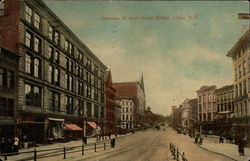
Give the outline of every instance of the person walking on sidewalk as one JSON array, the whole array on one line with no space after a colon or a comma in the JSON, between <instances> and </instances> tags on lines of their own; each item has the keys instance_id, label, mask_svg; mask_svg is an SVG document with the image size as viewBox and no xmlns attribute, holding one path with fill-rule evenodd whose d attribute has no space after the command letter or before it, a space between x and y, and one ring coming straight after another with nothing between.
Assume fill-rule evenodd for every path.
<instances>
[{"instance_id":1,"label":"person walking on sidewalk","mask_svg":"<svg viewBox=\"0 0 250 161\"><path fill-rule=\"evenodd\" d=\"M244 142L241 137L238 142L238 151L240 156L244 156Z\"/></svg>"}]
</instances>

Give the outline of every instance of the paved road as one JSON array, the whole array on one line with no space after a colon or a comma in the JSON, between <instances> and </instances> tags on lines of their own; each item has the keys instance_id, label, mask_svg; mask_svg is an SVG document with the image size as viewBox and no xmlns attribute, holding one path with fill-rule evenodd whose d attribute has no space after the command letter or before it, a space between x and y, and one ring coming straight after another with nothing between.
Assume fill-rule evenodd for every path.
<instances>
[{"instance_id":1,"label":"paved road","mask_svg":"<svg viewBox=\"0 0 250 161\"><path fill-rule=\"evenodd\" d=\"M118 146L114 149L110 149L106 151L102 151L95 153L88 154L80 158L72 156L71 160L82 161L173 161L170 152L168 148L169 142L171 142L178 146L181 151L186 153L186 156L189 161L231 161L227 158L202 149L193 143L193 139L184 135L176 134L173 130L169 129L166 131L151 131L138 132L133 135L125 137L117 141Z\"/></svg>"},{"instance_id":2,"label":"paved road","mask_svg":"<svg viewBox=\"0 0 250 161\"><path fill-rule=\"evenodd\" d=\"M169 149L169 142L173 143L179 148L181 152L185 152L188 161L230 161L230 159L207 151L199 147L193 143L193 139L185 135L181 134L177 134L173 130L169 129L165 131L154 131L150 130L141 132L136 132L135 134L118 138L116 141L116 147L112 148L108 147L105 151L103 148L97 149L97 153L93 150L85 151L85 155L81 155L80 147L75 153L67 153L67 159L63 159L62 153L56 156L52 156L48 158L41 158L37 161L62 161L60 160L69 161L173 161ZM88 146L93 146L92 144Z\"/></svg>"}]
</instances>

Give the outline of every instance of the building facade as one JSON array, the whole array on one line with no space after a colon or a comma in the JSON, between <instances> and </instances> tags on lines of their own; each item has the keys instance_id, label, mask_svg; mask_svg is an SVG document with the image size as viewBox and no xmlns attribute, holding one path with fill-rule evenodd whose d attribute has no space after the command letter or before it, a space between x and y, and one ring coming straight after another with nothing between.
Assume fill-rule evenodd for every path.
<instances>
[{"instance_id":1,"label":"building facade","mask_svg":"<svg viewBox=\"0 0 250 161\"><path fill-rule=\"evenodd\" d=\"M215 126L214 125L216 135L228 135L232 136L232 119L234 111L234 89L233 85L228 85L221 88L215 90L216 99L217 113L214 120Z\"/></svg>"},{"instance_id":2,"label":"building facade","mask_svg":"<svg viewBox=\"0 0 250 161\"><path fill-rule=\"evenodd\" d=\"M199 131L208 134L212 134L213 132L213 125L212 123L216 114L217 110L216 109L216 99L215 92L216 86L212 85L213 86L202 86L199 90L195 91L197 92L198 104L198 117Z\"/></svg>"},{"instance_id":3,"label":"building facade","mask_svg":"<svg viewBox=\"0 0 250 161\"><path fill-rule=\"evenodd\" d=\"M188 127L189 131L193 133L196 129L197 130L198 114L198 99L196 98L194 99L190 99L188 102L190 110L189 109L188 117L189 123Z\"/></svg>"},{"instance_id":4,"label":"building facade","mask_svg":"<svg viewBox=\"0 0 250 161\"><path fill-rule=\"evenodd\" d=\"M249 144L250 136L250 103L250 50L249 39L250 29L248 29L243 35L230 50L227 55L227 56L232 58L233 62L234 74L234 98L235 96L234 105L234 113L235 117L234 118L233 129L237 137L246 138L247 138ZM241 133L238 132L241 131Z\"/></svg>"},{"instance_id":5,"label":"building facade","mask_svg":"<svg viewBox=\"0 0 250 161\"><path fill-rule=\"evenodd\" d=\"M49 137L55 139L65 137L64 134L65 125L70 124L74 124L82 129L87 129L86 127L88 122L94 122L102 127L103 123L105 86L104 78L104 74L106 67L91 51L44 3L40 0L33 1L27 0L4 0L4 10L3 14L0 18L0 25L3 26L0 30L1 39L0 46L9 50L19 56L18 90L17 111L17 130L20 138L27 137L29 141L46 142ZM83 134L83 131L76 131L68 126L74 133Z\"/></svg>"},{"instance_id":6,"label":"building facade","mask_svg":"<svg viewBox=\"0 0 250 161\"><path fill-rule=\"evenodd\" d=\"M181 115L180 121L181 119L181 131L182 129L183 133L187 133L189 129L189 122L190 124L189 119L188 115L189 116L190 109L191 111L189 103L189 99L185 99L181 106L179 107L181 112L180 117Z\"/></svg>"},{"instance_id":7,"label":"building facade","mask_svg":"<svg viewBox=\"0 0 250 161\"><path fill-rule=\"evenodd\" d=\"M134 106L134 111L133 109L134 117L134 126L135 128L139 128L143 126L144 118L144 112L146 108L146 100L145 91L144 87L143 76L142 76L140 81L133 82L129 82L115 83L113 84L115 89L116 89L116 99L120 100L121 99L131 99L135 102L133 104Z\"/></svg>"},{"instance_id":8,"label":"building facade","mask_svg":"<svg viewBox=\"0 0 250 161\"><path fill-rule=\"evenodd\" d=\"M115 96L116 91L113 87L113 85L111 71L107 71L105 75L106 86L105 91L106 89L105 106L105 113L104 117L105 127L105 134L110 134L108 133L114 134L115 132L115 105L116 107Z\"/></svg>"},{"instance_id":9,"label":"building facade","mask_svg":"<svg viewBox=\"0 0 250 161\"><path fill-rule=\"evenodd\" d=\"M123 99L118 99L116 100L117 104L119 104L121 108L121 128L129 130L134 129L135 125L135 104L133 99L131 98L121 98Z\"/></svg>"},{"instance_id":10,"label":"building facade","mask_svg":"<svg viewBox=\"0 0 250 161\"><path fill-rule=\"evenodd\" d=\"M10 138L12 139L16 134L16 117L17 97L18 83L17 85L18 79L18 59L19 59L18 55L17 55L2 48L0 48L0 138Z\"/></svg>"}]
</instances>

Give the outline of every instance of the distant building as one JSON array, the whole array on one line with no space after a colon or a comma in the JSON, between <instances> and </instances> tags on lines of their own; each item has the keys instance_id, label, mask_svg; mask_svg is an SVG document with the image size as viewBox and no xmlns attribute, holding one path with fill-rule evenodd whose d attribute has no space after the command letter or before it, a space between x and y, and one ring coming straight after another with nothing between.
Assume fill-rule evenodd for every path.
<instances>
[{"instance_id":1,"label":"distant building","mask_svg":"<svg viewBox=\"0 0 250 161\"><path fill-rule=\"evenodd\" d=\"M106 90L105 105L104 123L105 124L104 133L106 134L110 134L108 133L114 134L115 132L115 107L116 109L115 95L116 91L113 86L111 71L110 70L105 73L106 88L104 89Z\"/></svg>"},{"instance_id":2,"label":"distant building","mask_svg":"<svg viewBox=\"0 0 250 161\"><path fill-rule=\"evenodd\" d=\"M133 129L135 126L135 112L134 114L135 108L135 104L133 99L131 98L123 98L121 99L116 99L117 104L119 104L121 108L121 127L124 129Z\"/></svg>"},{"instance_id":3,"label":"distant building","mask_svg":"<svg viewBox=\"0 0 250 161\"><path fill-rule=\"evenodd\" d=\"M115 128L116 132L118 132L118 131L121 127L121 109L120 102L118 101L116 101L115 112L115 124L116 130Z\"/></svg>"},{"instance_id":4,"label":"distant building","mask_svg":"<svg viewBox=\"0 0 250 161\"><path fill-rule=\"evenodd\" d=\"M228 135L232 136L232 118L234 114L234 89L233 85L228 85L221 88L215 90L216 99L217 111L217 116L216 114L214 121L215 125L214 127L216 136L217 135Z\"/></svg>"},{"instance_id":5,"label":"distant building","mask_svg":"<svg viewBox=\"0 0 250 161\"><path fill-rule=\"evenodd\" d=\"M190 110L189 109L188 118L189 122L188 129L192 131L193 132L199 128L197 128L198 116L198 99L196 98L194 99L190 99L188 102Z\"/></svg>"},{"instance_id":6,"label":"distant building","mask_svg":"<svg viewBox=\"0 0 250 161\"><path fill-rule=\"evenodd\" d=\"M213 131L213 126L212 121L213 121L217 111L216 108L216 97L214 91L215 93L216 86L212 85L214 86L202 86L199 90L195 91L197 92L198 102L198 121L200 129L201 130L205 133L212 133Z\"/></svg>"},{"instance_id":7,"label":"distant building","mask_svg":"<svg viewBox=\"0 0 250 161\"><path fill-rule=\"evenodd\" d=\"M236 136L240 137L244 137L247 138L249 144L250 142L250 48L249 41L250 29L248 29L243 35L230 50L227 55L227 56L232 58L233 62L234 74L234 111L235 117L233 121L233 128Z\"/></svg>"},{"instance_id":8,"label":"distant building","mask_svg":"<svg viewBox=\"0 0 250 161\"><path fill-rule=\"evenodd\" d=\"M172 106L171 121L171 122L170 126L174 128L175 129L177 129L181 127L181 112L180 108L175 107L177 106Z\"/></svg>"},{"instance_id":9,"label":"distant building","mask_svg":"<svg viewBox=\"0 0 250 161\"><path fill-rule=\"evenodd\" d=\"M185 99L183 103L181 104L179 108L180 108L180 113L181 111L180 117L181 115L180 121L181 119L181 129L185 134L188 130L189 126L189 120L190 122L189 117L189 113L191 109L189 103L189 99Z\"/></svg>"},{"instance_id":10,"label":"distant building","mask_svg":"<svg viewBox=\"0 0 250 161\"><path fill-rule=\"evenodd\" d=\"M133 117L134 123L133 127L140 127L143 125L144 113L144 112L146 108L146 99L144 85L143 78L142 76L140 83L139 81L133 82L114 83L113 82L114 87L116 90L116 98L118 101L122 101L121 99L125 99L124 102L125 101L129 101L127 99L130 99L130 102L133 101L133 111L134 119ZM120 106L124 106L126 105L122 105Z\"/></svg>"}]
</instances>

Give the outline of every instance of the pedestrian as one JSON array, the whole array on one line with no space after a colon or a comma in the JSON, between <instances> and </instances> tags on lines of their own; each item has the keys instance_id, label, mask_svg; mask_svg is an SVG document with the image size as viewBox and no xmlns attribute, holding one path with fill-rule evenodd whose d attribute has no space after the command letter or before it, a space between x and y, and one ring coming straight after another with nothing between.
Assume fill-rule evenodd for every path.
<instances>
[{"instance_id":1,"label":"pedestrian","mask_svg":"<svg viewBox=\"0 0 250 161\"><path fill-rule=\"evenodd\" d=\"M203 142L203 137L201 135L199 139L199 144L201 145Z\"/></svg>"},{"instance_id":2,"label":"pedestrian","mask_svg":"<svg viewBox=\"0 0 250 161\"><path fill-rule=\"evenodd\" d=\"M198 142L198 135L196 135L195 138L195 144L199 143Z\"/></svg>"},{"instance_id":3,"label":"pedestrian","mask_svg":"<svg viewBox=\"0 0 250 161\"><path fill-rule=\"evenodd\" d=\"M241 139L239 139L238 144L238 151L240 156L243 156L244 154L244 147L243 140Z\"/></svg>"},{"instance_id":4,"label":"pedestrian","mask_svg":"<svg viewBox=\"0 0 250 161\"><path fill-rule=\"evenodd\" d=\"M19 140L16 136L14 139L13 150L13 152L19 152Z\"/></svg>"},{"instance_id":5,"label":"pedestrian","mask_svg":"<svg viewBox=\"0 0 250 161\"><path fill-rule=\"evenodd\" d=\"M219 143L222 143L222 135L220 135L219 139Z\"/></svg>"},{"instance_id":6,"label":"pedestrian","mask_svg":"<svg viewBox=\"0 0 250 161\"><path fill-rule=\"evenodd\" d=\"M109 141L111 138L111 132L109 132Z\"/></svg>"}]
</instances>

